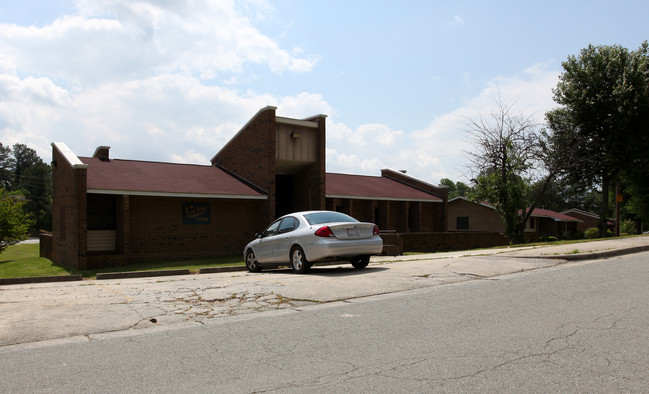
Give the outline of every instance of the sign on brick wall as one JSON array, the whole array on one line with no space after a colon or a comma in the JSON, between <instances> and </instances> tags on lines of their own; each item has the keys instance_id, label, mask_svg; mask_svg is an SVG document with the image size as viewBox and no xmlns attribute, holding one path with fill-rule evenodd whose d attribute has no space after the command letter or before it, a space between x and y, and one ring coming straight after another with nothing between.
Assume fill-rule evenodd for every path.
<instances>
[{"instance_id":1,"label":"sign on brick wall","mask_svg":"<svg viewBox=\"0 0 649 394\"><path fill-rule=\"evenodd\" d=\"M190 202L183 204L183 224L210 224L210 207L209 203L200 203Z\"/></svg>"}]
</instances>

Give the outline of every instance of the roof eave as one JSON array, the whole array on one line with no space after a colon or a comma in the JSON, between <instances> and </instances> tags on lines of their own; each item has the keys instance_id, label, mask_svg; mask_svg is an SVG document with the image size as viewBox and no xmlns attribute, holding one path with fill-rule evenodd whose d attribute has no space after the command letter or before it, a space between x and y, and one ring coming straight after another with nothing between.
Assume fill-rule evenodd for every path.
<instances>
[{"instance_id":1,"label":"roof eave","mask_svg":"<svg viewBox=\"0 0 649 394\"><path fill-rule=\"evenodd\" d=\"M434 199L412 198L384 197L361 196L349 195L338 195L328 194L324 197L329 198L354 199L359 200L391 201L414 202L424 202L441 203L443 200Z\"/></svg>"},{"instance_id":2,"label":"roof eave","mask_svg":"<svg viewBox=\"0 0 649 394\"><path fill-rule=\"evenodd\" d=\"M88 189L87 194L105 194L120 195L139 196L162 197L194 198L221 199L236 199L259 200L266 200L268 197L264 195L229 194L191 193L167 192L155 191L138 191L128 190L106 189Z\"/></svg>"}]
</instances>

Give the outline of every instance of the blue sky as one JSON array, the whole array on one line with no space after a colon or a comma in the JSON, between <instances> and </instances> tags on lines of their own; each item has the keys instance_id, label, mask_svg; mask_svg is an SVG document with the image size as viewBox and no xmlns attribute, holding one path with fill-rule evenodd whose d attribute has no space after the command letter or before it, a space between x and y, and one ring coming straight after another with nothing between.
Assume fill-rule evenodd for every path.
<instances>
[{"instance_id":1,"label":"blue sky","mask_svg":"<svg viewBox=\"0 0 649 394\"><path fill-rule=\"evenodd\" d=\"M52 141L63 141L79 156L90 156L98 145L110 145L113 158L209 164L209 160L262 106L276 105L278 115L301 118L317 114L327 114L327 172L379 175L382 168L399 169L436 185L442 177L465 181L471 177L465 152L471 149L465 131L467 120L491 113L497 96L514 104L514 111L543 121L544 112L555 106L551 94L561 70L561 62L589 44L619 44L634 50L649 36L647 1L548 1L542 2L496 1L344 1L250 0L246 1L118 0L0 0L0 142L6 145L25 143L50 161Z\"/></svg>"}]
</instances>

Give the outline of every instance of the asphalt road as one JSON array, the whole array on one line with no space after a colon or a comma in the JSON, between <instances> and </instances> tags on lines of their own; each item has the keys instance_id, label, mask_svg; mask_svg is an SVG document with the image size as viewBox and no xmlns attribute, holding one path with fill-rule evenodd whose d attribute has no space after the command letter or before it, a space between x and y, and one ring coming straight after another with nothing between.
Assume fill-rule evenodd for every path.
<instances>
[{"instance_id":1,"label":"asphalt road","mask_svg":"<svg viewBox=\"0 0 649 394\"><path fill-rule=\"evenodd\" d=\"M33 392L263 392L280 393L305 392L602 392L649 392L649 252L601 260L569 263L543 269L355 299L213 319L198 325L180 325L102 334L87 340L50 341L0 348L0 393Z\"/></svg>"}]
</instances>

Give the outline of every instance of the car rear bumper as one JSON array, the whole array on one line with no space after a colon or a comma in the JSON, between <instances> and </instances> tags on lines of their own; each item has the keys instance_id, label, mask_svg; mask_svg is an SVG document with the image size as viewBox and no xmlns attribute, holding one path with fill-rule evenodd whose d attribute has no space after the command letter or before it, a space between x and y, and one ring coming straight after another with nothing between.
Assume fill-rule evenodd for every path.
<instances>
[{"instance_id":1,"label":"car rear bumper","mask_svg":"<svg viewBox=\"0 0 649 394\"><path fill-rule=\"evenodd\" d=\"M370 255L381 254L383 247L383 241L378 235L368 239L342 240L324 238L309 247L305 250L306 258L311 262L315 262L319 260L333 259L338 258L342 259L349 258L361 255Z\"/></svg>"}]
</instances>

